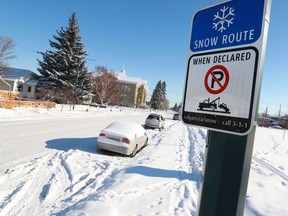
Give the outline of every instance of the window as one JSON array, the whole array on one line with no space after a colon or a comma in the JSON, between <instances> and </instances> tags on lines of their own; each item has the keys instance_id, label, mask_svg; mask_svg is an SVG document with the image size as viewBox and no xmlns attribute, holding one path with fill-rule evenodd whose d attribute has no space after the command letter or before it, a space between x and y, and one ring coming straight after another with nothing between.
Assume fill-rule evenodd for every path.
<instances>
[{"instance_id":1,"label":"window","mask_svg":"<svg viewBox=\"0 0 288 216\"><path fill-rule=\"evenodd\" d=\"M17 89L18 92L22 92L23 90L23 85L22 84L18 84Z\"/></svg>"},{"instance_id":2,"label":"window","mask_svg":"<svg viewBox=\"0 0 288 216\"><path fill-rule=\"evenodd\" d=\"M28 92L31 92L32 89L31 86L28 86Z\"/></svg>"},{"instance_id":3,"label":"window","mask_svg":"<svg viewBox=\"0 0 288 216\"><path fill-rule=\"evenodd\" d=\"M124 91L127 92L131 92L132 89L131 86L125 85L124 87Z\"/></svg>"}]
</instances>

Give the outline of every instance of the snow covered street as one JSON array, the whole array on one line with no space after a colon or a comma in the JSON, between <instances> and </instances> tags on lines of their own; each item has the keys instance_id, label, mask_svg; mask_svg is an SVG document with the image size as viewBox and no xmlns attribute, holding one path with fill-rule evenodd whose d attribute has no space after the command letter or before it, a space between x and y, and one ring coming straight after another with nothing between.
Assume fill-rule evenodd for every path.
<instances>
[{"instance_id":1,"label":"snow covered street","mask_svg":"<svg viewBox=\"0 0 288 216\"><path fill-rule=\"evenodd\" d=\"M184 125L179 121L172 120L172 113L162 113L166 119L164 131L152 130L147 130L149 139L148 146L143 149L133 158L105 152L97 152L95 144L100 130L113 121L122 119L142 123L149 114L149 110L119 109L108 110L92 108L87 112L83 110L70 111L31 109L20 109L10 110L0 109L1 140L0 145L0 215L129 215L196 215L196 211L205 152L206 130ZM257 128L254 150L245 208L245 215L288 215L288 209L286 203L288 196L288 139L283 130L264 128Z\"/></svg>"}]
</instances>

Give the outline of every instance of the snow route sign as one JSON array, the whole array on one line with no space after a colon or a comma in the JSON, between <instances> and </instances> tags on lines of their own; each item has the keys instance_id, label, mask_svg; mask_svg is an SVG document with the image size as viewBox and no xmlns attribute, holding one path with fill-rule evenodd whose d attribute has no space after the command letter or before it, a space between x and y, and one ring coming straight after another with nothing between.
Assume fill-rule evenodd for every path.
<instances>
[{"instance_id":1,"label":"snow route sign","mask_svg":"<svg viewBox=\"0 0 288 216\"><path fill-rule=\"evenodd\" d=\"M225 132L240 135L248 134L251 128L254 123L259 101L259 95L261 83L262 73L268 28L268 20L264 20L267 8L267 0L231 0L197 11L192 19L191 35L189 44L187 60L187 67L182 110L182 121L187 124L203 127L213 130Z\"/></svg>"}]
</instances>

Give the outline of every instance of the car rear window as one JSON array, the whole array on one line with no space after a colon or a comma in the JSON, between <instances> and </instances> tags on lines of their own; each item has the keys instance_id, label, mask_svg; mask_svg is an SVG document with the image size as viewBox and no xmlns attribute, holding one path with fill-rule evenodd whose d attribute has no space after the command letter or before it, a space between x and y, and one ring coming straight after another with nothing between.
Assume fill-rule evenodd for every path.
<instances>
[{"instance_id":1,"label":"car rear window","mask_svg":"<svg viewBox=\"0 0 288 216\"><path fill-rule=\"evenodd\" d=\"M151 119L155 119L159 120L159 116L151 115L150 115L146 118Z\"/></svg>"}]
</instances>

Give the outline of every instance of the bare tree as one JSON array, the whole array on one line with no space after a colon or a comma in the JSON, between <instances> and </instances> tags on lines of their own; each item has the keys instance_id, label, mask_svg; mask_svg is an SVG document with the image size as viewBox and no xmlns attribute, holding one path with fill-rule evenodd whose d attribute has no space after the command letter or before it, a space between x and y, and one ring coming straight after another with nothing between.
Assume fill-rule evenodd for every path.
<instances>
[{"instance_id":1,"label":"bare tree","mask_svg":"<svg viewBox=\"0 0 288 216\"><path fill-rule=\"evenodd\" d=\"M50 88L52 89L45 89L36 92L36 99L41 100L47 101L51 101L60 104L68 104L72 105L74 101L74 96L70 89L66 88L59 89L55 88Z\"/></svg>"},{"instance_id":2,"label":"bare tree","mask_svg":"<svg viewBox=\"0 0 288 216\"><path fill-rule=\"evenodd\" d=\"M0 72L1 72L8 69L8 61L11 59L15 58L14 51L14 43L12 39L8 37L2 36L0 36Z\"/></svg>"},{"instance_id":3,"label":"bare tree","mask_svg":"<svg viewBox=\"0 0 288 216\"><path fill-rule=\"evenodd\" d=\"M114 72L108 70L106 67L102 66L98 66L97 68L96 75L93 79L93 84L92 91L95 96L94 95L94 100L98 103L103 104L107 103L114 102L120 93L121 85L121 84L117 82L117 79Z\"/></svg>"}]
</instances>

